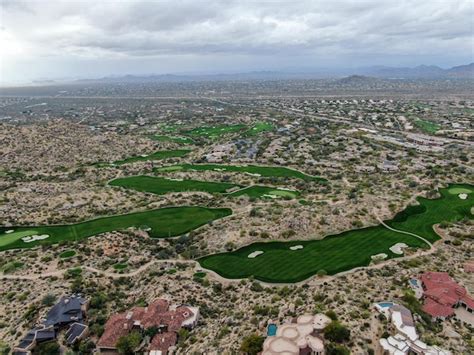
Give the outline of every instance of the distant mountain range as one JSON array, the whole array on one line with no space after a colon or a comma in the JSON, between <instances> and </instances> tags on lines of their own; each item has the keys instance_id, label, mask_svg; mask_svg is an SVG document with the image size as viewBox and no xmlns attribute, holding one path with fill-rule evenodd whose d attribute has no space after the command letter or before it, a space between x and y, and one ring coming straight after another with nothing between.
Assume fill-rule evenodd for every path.
<instances>
[{"instance_id":1,"label":"distant mountain range","mask_svg":"<svg viewBox=\"0 0 474 355\"><path fill-rule=\"evenodd\" d=\"M400 68L390 67L372 67L365 69L358 70L353 74L366 75L384 78L464 78L468 79L469 78L474 79L474 62L466 65L457 66L447 69L443 69L437 66L432 66L422 65L412 68L404 67Z\"/></svg>"},{"instance_id":2,"label":"distant mountain range","mask_svg":"<svg viewBox=\"0 0 474 355\"><path fill-rule=\"evenodd\" d=\"M184 75L174 74L152 75L131 75L106 77L99 79L95 79L79 80L82 82L107 82L111 83L118 82L134 83L143 82L175 82L198 81L218 81L241 80L271 80L341 78L352 75L387 79L441 79L445 78L468 79L474 79L474 62L466 65L456 66L448 69L444 69L437 66L429 65L421 65L413 68L407 67L398 67L376 66L352 69L323 69L299 71L259 71L243 73L227 74L188 74Z\"/></svg>"},{"instance_id":3,"label":"distant mountain range","mask_svg":"<svg viewBox=\"0 0 474 355\"><path fill-rule=\"evenodd\" d=\"M164 74L111 76L92 79L63 79L55 80L45 79L32 82L33 86L50 86L64 84L90 84L137 83L169 83L211 81L233 81L268 80L337 79L342 84L357 84L362 82L393 79L474 79L474 63L445 69L432 65L422 65L411 68L405 67L374 66L361 68L317 69L270 71L258 71L238 73L204 74ZM345 83L343 78L348 78Z\"/></svg>"}]
</instances>

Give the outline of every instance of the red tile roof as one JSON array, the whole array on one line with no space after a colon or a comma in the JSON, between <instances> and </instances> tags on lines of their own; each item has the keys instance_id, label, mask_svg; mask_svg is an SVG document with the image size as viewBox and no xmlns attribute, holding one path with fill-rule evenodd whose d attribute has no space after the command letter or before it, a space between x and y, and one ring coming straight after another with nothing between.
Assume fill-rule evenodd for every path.
<instances>
[{"instance_id":1,"label":"red tile roof","mask_svg":"<svg viewBox=\"0 0 474 355\"><path fill-rule=\"evenodd\" d=\"M128 334L133 323L133 321L127 321L123 313L111 316L105 325L104 332L100 338L97 344L99 347L114 348L119 338Z\"/></svg>"},{"instance_id":2,"label":"red tile roof","mask_svg":"<svg viewBox=\"0 0 474 355\"><path fill-rule=\"evenodd\" d=\"M450 277L448 273L442 272L427 272L419 276L425 290L424 293L425 301L422 309L433 317L448 317L455 313L453 309L461 299L466 304L470 307L474 305L474 300L467 294L467 290L458 284Z\"/></svg>"},{"instance_id":3,"label":"red tile roof","mask_svg":"<svg viewBox=\"0 0 474 355\"><path fill-rule=\"evenodd\" d=\"M169 347L175 345L177 341L177 334L173 332L166 332L164 333L155 335L152 340L148 348L150 351L155 350L161 351L163 355L166 355L168 351Z\"/></svg>"},{"instance_id":4,"label":"red tile roof","mask_svg":"<svg viewBox=\"0 0 474 355\"><path fill-rule=\"evenodd\" d=\"M105 326L103 334L97 343L98 347L114 348L117 342L120 337L128 334L134 325L144 329L154 326L164 325L168 327L168 332L176 332L181 328L184 321L194 315L190 309L184 306L178 307L174 310L169 310L169 304L167 300L159 299L150 304L148 307L133 307L130 311L114 315L110 317ZM162 334L168 334L166 332Z\"/></svg>"}]
</instances>

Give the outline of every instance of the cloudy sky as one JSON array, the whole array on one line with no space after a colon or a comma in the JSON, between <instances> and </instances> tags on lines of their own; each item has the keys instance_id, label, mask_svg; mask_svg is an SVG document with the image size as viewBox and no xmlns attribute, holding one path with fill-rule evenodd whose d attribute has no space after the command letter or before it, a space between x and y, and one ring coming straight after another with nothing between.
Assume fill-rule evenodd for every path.
<instances>
[{"instance_id":1,"label":"cloudy sky","mask_svg":"<svg viewBox=\"0 0 474 355\"><path fill-rule=\"evenodd\" d=\"M343 0L309 1L252 1L212 0L169 1L97 0L93 1L45 0L30 1L12 0L0 0L0 82L9 83L48 78L78 78L128 74L195 73L237 72L260 70L308 70L318 68L356 67L373 65L412 66L422 64L433 64L445 67L473 62L474 40L473 32L474 0L405 0L347 1Z\"/></svg>"}]
</instances>

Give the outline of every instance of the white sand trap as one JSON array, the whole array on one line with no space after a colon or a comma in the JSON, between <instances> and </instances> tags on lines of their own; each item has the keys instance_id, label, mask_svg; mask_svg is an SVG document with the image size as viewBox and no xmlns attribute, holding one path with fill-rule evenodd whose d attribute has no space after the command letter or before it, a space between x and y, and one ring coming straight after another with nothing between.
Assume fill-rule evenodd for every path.
<instances>
[{"instance_id":1,"label":"white sand trap","mask_svg":"<svg viewBox=\"0 0 474 355\"><path fill-rule=\"evenodd\" d=\"M291 250L296 250L303 249L303 245L296 245L289 248Z\"/></svg>"},{"instance_id":2,"label":"white sand trap","mask_svg":"<svg viewBox=\"0 0 474 355\"><path fill-rule=\"evenodd\" d=\"M166 180L175 181L183 181L183 179L177 178L169 178Z\"/></svg>"},{"instance_id":3,"label":"white sand trap","mask_svg":"<svg viewBox=\"0 0 474 355\"><path fill-rule=\"evenodd\" d=\"M38 240L43 240L48 238L49 236L48 234L44 234L42 235L34 235L28 236L21 238L24 242L29 243Z\"/></svg>"},{"instance_id":4,"label":"white sand trap","mask_svg":"<svg viewBox=\"0 0 474 355\"><path fill-rule=\"evenodd\" d=\"M378 253L380 254L372 255L371 258L373 260L383 260L387 258L388 256L387 254L383 253Z\"/></svg>"},{"instance_id":5,"label":"white sand trap","mask_svg":"<svg viewBox=\"0 0 474 355\"><path fill-rule=\"evenodd\" d=\"M261 195L264 197L273 198L271 199L278 198L278 196L270 194L265 194Z\"/></svg>"},{"instance_id":6,"label":"white sand trap","mask_svg":"<svg viewBox=\"0 0 474 355\"><path fill-rule=\"evenodd\" d=\"M469 194L463 193L462 193L458 195L460 199L464 200L467 199L468 195Z\"/></svg>"},{"instance_id":7,"label":"white sand trap","mask_svg":"<svg viewBox=\"0 0 474 355\"><path fill-rule=\"evenodd\" d=\"M139 156L143 157L147 157L149 155L145 154L143 154Z\"/></svg>"},{"instance_id":8,"label":"white sand trap","mask_svg":"<svg viewBox=\"0 0 474 355\"><path fill-rule=\"evenodd\" d=\"M245 174L256 177L261 177L261 174L255 173L253 173L245 172Z\"/></svg>"},{"instance_id":9,"label":"white sand trap","mask_svg":"<svg viewBox=\"0 0 474 355\"><path fill-rule=\"evenodd\" d=\"M389 248L389 249L392 253L400 255L404 253L403 250L403 248L407 248L409 246L404 243L396 243L396 244Z\"/></svg>"},{"instance_id":10,"label":"white sand trap","mask_svg":"<svg viewBox=\"0 0 474 355\"><path fill-rule=\"evenodd\" d=\"M248 256L248 258L254 258L264 253L263 251L255 251L251 253Z\"/></svg>"},{"instance_id":11,"label":"white sand trap","mask_svg":"<svg viewBox=\"0 0 474 355\"><path fill-rule=\"evenodd\" d=\"M8 230L4 232L6 233L4 234L9 234L14 232L14 230Z\"/></svg>"},{"instance_id":12,"label":"white sand trap","mask_svg":"<svg viewBox=\"0 0 474 355\"><path fill-rule=\"evenodd\" d=\"M293 190L289 188L280 187L278 188L277 189L277 190L286 191L293 191Z\"/></svg>"},{"instance_id":13,"label":"white sand trap","mask_svg":"<svg viewBox=\"0 0 474 355\"><path fill-rule=\"evenodd\" d=\"M226 169L220 168L215 168L212 170L220 172L225 171L226 171Z\"/></svg>"}]
</instances>

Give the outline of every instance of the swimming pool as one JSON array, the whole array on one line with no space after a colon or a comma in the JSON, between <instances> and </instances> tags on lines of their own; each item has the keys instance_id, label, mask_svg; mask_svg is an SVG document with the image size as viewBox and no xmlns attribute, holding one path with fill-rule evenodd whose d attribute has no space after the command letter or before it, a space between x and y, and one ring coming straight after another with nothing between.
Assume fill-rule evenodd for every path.
<instances>
[{"instance_id":1,"label":"swimming pool","mask_svg":"<svg viewBox=\"0 0 474 355\"><path fill-rule=\"evenodd\" d=\"M381 303L376 304L382 308L389 308L393 306L395 304L392 302L379 302Z\"/></svg>"},{"instance_id":2,"label":"swimming pool","mask_svg":"<svg viewBox=\"0 0 474 355\"><path fill-rule=\"evenodd\" d=\"M272 323L273 324L269 324L267 328L267 336L275 336L277 331L277 325Z\"/></svg>"},{"instance_id":3,"label":"swimming pool","mask_svg":"<svg viewBox=\"0 0 474 355\"><path fill-rule=\"evenodd\" d=\"M410 282L412 286L416 287L420 286L418 284L418 280L416 279L410 279L409 283Z\"/></svg>"}]
</instances>

